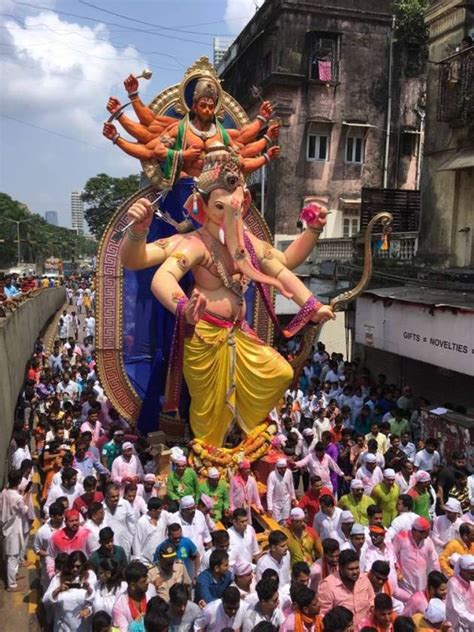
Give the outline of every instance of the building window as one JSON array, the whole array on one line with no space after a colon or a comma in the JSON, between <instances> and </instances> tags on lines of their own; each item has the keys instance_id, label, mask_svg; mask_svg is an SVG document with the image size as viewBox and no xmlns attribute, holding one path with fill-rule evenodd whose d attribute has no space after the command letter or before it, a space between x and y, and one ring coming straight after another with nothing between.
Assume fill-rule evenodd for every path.
<instances>
[{"instance_id":1,"label":"building window","mask_svg":"<svg viewBox=\"0 0 474 632\"><path fill-rule=\"evenodd\" d=\"M325 161L328 159L329 149L329 138L327 134L317 134L309 133L307 136L307 148L306 157L308 161Z\"/></svg>"},{"instance_id":2,"label":"building window","mask_svg":"<svg viewBox=\"0 0 474 632\"><path fill-rule=\"evenodd\" d=\"M356 163L361 164L364 160L364 138L361 136L348 135L346 142L346 162L351 163Z\"/></svg>"},{"instance_id":3,"label":"building window","mask_svg":"<svg viewBox=\"0 0 474 632\"><path fill-rule=\"evenodd\" d=\"M417 141L417 134L405 131L401 135L401 156L412 156L415 154Z\"/></svg>"},{"instance_id":4,"label":"building window","mask_svg":"<svg viewBox=\"0 0 474 632\"><path fill-rule=\"evenodd\" d=\"M359 221L358 217L344 215L343 222L343 238L349 238L354 237L358 233L359 229Z\"/></svg>"},{"instance_id":5,"label":"building window","mask_svg":"<svg viewBox=\"0 0 474 632\"><path fill-rule=\"evenodd\" d=\"M337 81L338 67L338 38L337 34L325 33L313 33L311 41L310 60L310 66L309 70L310 78L325 83L333 83Z\"/></svg>"}]
</instances>

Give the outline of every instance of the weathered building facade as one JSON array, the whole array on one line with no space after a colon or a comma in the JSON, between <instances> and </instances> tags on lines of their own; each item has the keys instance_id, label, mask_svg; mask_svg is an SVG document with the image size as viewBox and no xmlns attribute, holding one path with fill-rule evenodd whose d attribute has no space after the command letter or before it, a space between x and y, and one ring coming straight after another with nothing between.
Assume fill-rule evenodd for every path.
<instances>
[{"instance_id":1,"label":"weathered building facade","mask_svg":"<svg viewBox=\"0 0 474 632\"><path fill-rule=\"evenodd\" d=\"M229 49L219 68L225 89L238 99L248 111L255 112L260 102L251 93L252 84L261 88L263 98L270 99L283 123L280 142L282 149L282 159L269 165L265 172L265 217L277 240L288 239L298 233L297 218L303 204L311 199L324 204L332 211L323 238L350 237L359 231L361 187L416 188L419 175L420 105L423 101L424 84L420 75L405 79L396 46L391 47L392 29L392 3L388 0L344 0L335 4L319 0L267 0ZM261 180L253 179L253 188L258 199Z\"/></svg>"},{"instance_id":2,"label":"weathered building facade","mask_svg":"<svg viewBox=\"0 0 474 632\"><path fill-rule=\"evenodd\" d=\"M422 217L420 235L420 255L426 263L442 267L470 268L474 265L474 51L472 44L474 34L474 0L438 0L432 3L426 15L426 21L429 27L429 59L427 80L426 135L424 165L422 177Z\"/></svg>"}]
</instances>

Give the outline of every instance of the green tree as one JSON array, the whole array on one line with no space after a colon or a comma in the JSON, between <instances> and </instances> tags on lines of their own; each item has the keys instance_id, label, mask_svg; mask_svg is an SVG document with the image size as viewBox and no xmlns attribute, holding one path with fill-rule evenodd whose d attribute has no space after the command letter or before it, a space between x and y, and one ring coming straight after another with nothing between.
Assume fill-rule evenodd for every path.
<instances>
[{"instance_id":1,"label":"green tree","mask_svg":"<svg viewBox=\"0 0 474 632\"><path fill-rule=\"evenodd\" d=\"M120 178L110 176L103 173L89 179L86 184L83 191L82 198L87 206L85 213L85 217L92 233L97 239L100 239L108 223L115 212L126 199L138 191L140 183L140 175L132 175Z\"/></svg>"},{"instance_id":2,"label":"green tree","mask_svg":"<svg viewBox=\"0 0 474 632\"><path fill-rule=\"evenodd\" d=\"M31 263L40 263L50 256L58 257L66 261L76 259L81 256L95 254L98 245L93 241L77 234L68 228L53 226L47 223L45 219L37 214L31 213L25 205L18 201L12 199L9 195L0 192L0 240L2 240L0 250L0 267L11 267L17 264L17 226L8 219L22 222L19 227L20 233L21 261Z\"/></svg>"},{"instance_id":3,"label":"green tree","mask_svg":"<svg viewBox=\"0 0 474 632\"><path fill-rule=\"evenodd\" d=\"M423 48L426 46L428 37L428 28L424 19L424 14L430 3L430 0L397 0L394 5L394 9L396 20L396 36L399 43L407 45L417 45Z\"/></svg>"}]
</instances>

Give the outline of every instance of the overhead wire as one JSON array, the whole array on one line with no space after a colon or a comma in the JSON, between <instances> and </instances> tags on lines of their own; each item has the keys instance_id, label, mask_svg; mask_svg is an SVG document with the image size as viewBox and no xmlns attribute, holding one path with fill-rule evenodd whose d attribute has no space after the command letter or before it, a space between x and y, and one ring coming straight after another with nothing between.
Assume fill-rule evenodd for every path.
<instances>
[{"instance_id":1,"label":"overhead wire","mask_svg":"<svg viewBox=\"0 0 474 632\"><path fill-rule=\"evenodd\" d=\"M17 123L25 125L39 130L59 137L97 149L103 151L107 151L106 147L103 147L92 144L80 139L66 135L56 131L22 120L0 112L0 117L11 120Z\"/></svg>"},{"instance_id":2,"label":"overhead wire","mask_svg":"<svg viewBox=\"0 0 474 632\"><path fill-rule=\"evenodd\" d=\"M18 0L12 0L17 5L22 6L26 6L31 8L45 10L60 15L64 15L86 21L103 24L116 27L122 27L123 25L112 22L107 22L103 20L99 20L88 16L79 15L71 12L67 12L40 5L36 5ZM149 34L168 39L200 44L202 46L210 47L213 45L209 42L205 42L201 40L196 40L188 38L181 38L175 35L166 35L155 30L150 30L142 29L138 27L128 26L127 29L133 31Z\"/></svg>"},{"instance_id":3,"label":"overhead wire","mask_svg":"<svg viewBox=\"0 0 474 632\"><path fill-rule=\"evenodd\" d=\"M112 44L115 48L120 49L132 48L143 55L157 55L169 58L175 61L185 68L185 65L177 56L159 51L144 51L131 44L123 45L116 43L113 39L109 38L100 37L96 34L92 37L88 37L84 34L76 31L67 31L61 32L56 30L45 24L37 23L40 28L35 28L28 26L18 26L18 30L28 31L32 30L36 30L40 31L45 29L61 37L69 35L75 35L89 41L101 41ZM19 24L17 19L14 15L0 13L0 17L7 17ZM0 28L9 30L13 27L3 26L0 25ZM170 68L164 68L162 69L175 70Z\"/></svg>"},{"instance_id":4,"label":"overhead wire","mask_svg":"<svg viewBox=\"0 0 474 632\"><path fill-rule=\"evenodd\" d=\"M78 0L79 4L85 5L98 11L136 23L142 24L167 31L199 35L215 37L223 37L227 35L212 33L205 33L198 31L185 30L185 27L183 28L170 27L161 25L147 21L140 20L111 10L100 7L84 0Z\"/></svg>"}]
</instances>

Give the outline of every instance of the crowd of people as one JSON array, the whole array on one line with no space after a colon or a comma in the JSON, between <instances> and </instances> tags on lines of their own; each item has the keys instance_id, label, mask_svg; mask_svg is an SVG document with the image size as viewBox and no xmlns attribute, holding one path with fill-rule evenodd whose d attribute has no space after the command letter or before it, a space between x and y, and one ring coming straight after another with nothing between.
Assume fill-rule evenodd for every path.
<instances>
[{"instance_id":1,"label":"crowd of people","mask_svg":"<svg viewBox=\"0 0 474 632\"><path fill-rule=\"evenodd\" d=\"M244 459L228 478L214 466L199 474L191 467L185 448L172 446L169 470L161 473L148 440L110 405L97 377L94 343L96 323L86 322L93 305L93 285L68 288L69 310L63 311L53 351L46 350L41 339L36 342L20 400L12 438L8 484L0 496L0 515L8 592L27 590L19 568L27 564L27 549L31 545L39 560L43 629L58 632L352 632L472 632L474 628L474 480L462 452L441 456L436 440L428 437L420 419L420 402L406 385L402 390L335 354L329 355L321 342L306 365L297 389L287 391L279 407L270 414L277 427L274 467L266 480L256 481L254 466ZM260 530L259 513L269 529ZM297 351L292 344L284 350L287 355Z\"/></svg>"}]
</instances>

